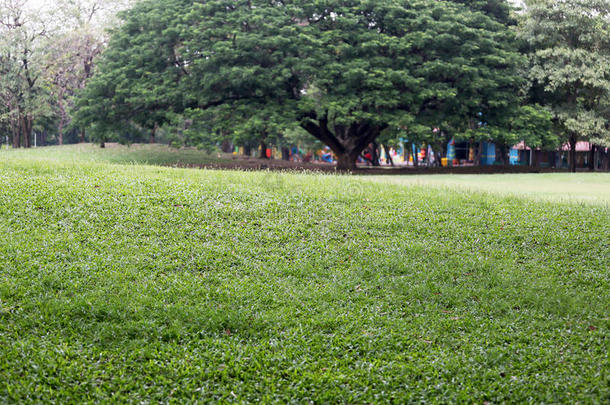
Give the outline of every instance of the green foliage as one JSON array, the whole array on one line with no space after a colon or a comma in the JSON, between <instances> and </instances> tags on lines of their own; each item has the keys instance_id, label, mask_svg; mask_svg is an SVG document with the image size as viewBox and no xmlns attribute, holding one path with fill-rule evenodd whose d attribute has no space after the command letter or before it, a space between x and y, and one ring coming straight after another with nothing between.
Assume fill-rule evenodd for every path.
<instances>
[{"instance_id":1,"label":"green foliage","mask_svg":"<svg viewBox=\"0 0 610 405\"><path fill-rule=\"evenodd\" d=\"M315 175L202 171L89 163L71 160L48 161L2 152L0 202L0 279L0 403L161 402L370 403L391 402L598 403L609 397L607 344L610 285L607 268L608 205L558 204L475 193L380 184L356 178Z\"/></svg>"},{"instance_id":2,"label":"green foliage","mask_svg":"<svg viewBox=\"0 0 610 405\"><path fill-rule=\"evenodd\" d=\"M437 9L432 9L432 14L439 14L443 16L439 25L434 27L435 34L430 33L422 45L424 60L422 67L425 80L424 85L429 92L432 88L437 94L426 103L417 115L417 121L428 127L427 133L431 134L431 128L440 128L447 137L441 141L446 144L449 139L466 131L475 129L480 122L490 125L505 128L506 121L512 118L516 106L522 103L520 91L525 82L516 69L525 63L525 59L517 52L514 32L508 28L513 23L508 14L510 8L505 1L488 1L470 2L455 1L466 5L449 7L441 2L435 2ZM467 8L484 12L467 12ZM439 8L445 9L442 15ZM433 138L429 142L436 143Z\"/></svg>"},{"instance_id":3,"label":"green foliage","mask_svg":"<svg viewBox=\"0 0 610 405\"><path fill-rule=\"evenodd\" d=\"M132 123L144 128L152 130L156 124L160 126L176 119L174 110L184 110L181 87L176 85L183 73L175 49L179 40L173 31L169 28L175 21L181 10L188 2L173 1L171 4L155 5L149 1L140 2L132 9L124 12L123 17L125 21L121 28L114 31L108 48L105 52L104 62L79 98L78 109L76 115L77 122L84 126L92 126L93 132L99 139L114 134L120 135L121 129Z\"/></svg>"},{"instance_id":4,"label":"green foliage","mask_svg":"<svg viewBox=\"0 0 610 405\"><path fill-rule=\"evenodd\" d=\"M132 0L58 0L51 2L19 0L2 0L0 4L0 129L3 135L11 133L14 147L30 147L34 131L45 134L43 143L49 142L63 144L64 136L68 141L85 134L70 120L74 93L81 89L91 75L96 57L105 46L105 29L114 23L112 17L117 10L127 6ZM101 132L102 126L99 122L95 132Z\"/></svg>"},{"instance_id":5,"label":"green foliage","mask_svg":"<svg viewBox=\"0 0 610 405\"><path fill-rule=\"evenodd\" d=\"M508 145L513 145L522 140L529 146L537 148L538 146L544 150L554 149L560 146L557 134L553 131L552 124L552 113L538 105L526 105L520 107L516 113L512 114L513 121L508 126L517 137L505 143Z\"/></svg>"},{"instance_id":6,"label":"green foliage","mask_svg":"<svg viewBox=\"0 0 610 405\"><path fill-rule=\"evenodd\" d=\"M206 124L222 134L234 133L234 141L245 144L277 138L288 129L298 125L332 148L343 168L352 167L358 154L385 129L412 125L416 116L421 125L440 126L456 132L483 113L489 123L504 109L514 103L521 80L515 69L522 61L515 50L506 1L481 2L467 5L460 2L423 0L379 1L313 1L285 2L212 0L204 2L181 1L170 4L159 0L145 0L124 15L125 25L115 33L95 79L82 98L81 107L94 113L83 113L83 122L136 120L142 126L164 119L164 112L192 115L207 114Z\"/></svg>"},{"instance_id":7,"label":"green foliage","mask_svg":"<svg viewBox=\"0 0 610 405\"><path fill-rule=\"evenodd\" d=\"M4 129L2 135L11 135L13 147L29 147L34 125L34 118L43 117L47 118L52 115L52 108L49 102L50 94L49 85L44 76L44 62L41 56L42 40L44 29L38 18L26 15L18 2L5 2L0 5L0 128Z\"/></svg>"},{"instance_id":8,"label":"green foliage","mask_svg":"<svg viewBox=\"0 0 610 405\"><path fill-rule=\"evenodd\" d=\"M555 121L564 139L586 139L610 147L610 129L607 124L610 114L610 2L606 0L573 0L555 1L545 0L534 2L527 10L520 32L530 49L530 69L528 73L534 88L534 93L538 100L552 109Z\"/></svg>"},{"instance_id":9,"label":"green foliage","mask_svg":"<svg viewBox=\"0 0 610 405\"><path fill-rule=\"evenodd\" d=\"M487 125L469 133L474 134L476 138L482 138L493 141L507 153L510 147L524 141L525 145L535 148L541 148L544 150L551 150L560 146L559 139L552 125L552 113L539 105L524 105L508 109L500 121L500 125ZM508 157L504 156L506 164Z\"/></svg>"}]
</instances>

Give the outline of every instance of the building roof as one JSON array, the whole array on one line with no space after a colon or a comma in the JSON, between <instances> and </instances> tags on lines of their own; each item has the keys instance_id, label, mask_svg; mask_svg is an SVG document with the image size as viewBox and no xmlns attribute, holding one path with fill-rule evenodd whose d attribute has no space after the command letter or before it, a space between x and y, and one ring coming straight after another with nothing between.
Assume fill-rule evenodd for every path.
<instances>
[{"instance_id":1,"label":"building roof","mask_svg":"<svg viewBox=\"0 0 610 405\"><path fill-rule=\"evenodd\" d=\"M524 141L522 141L512 147L514 148L512 149L523 150L531 150L531 148L526 145Z\"/></svg>"},{"instance_id":2,"label":"building roof","mask_svg":"<svg viewBox=\"0 0 610 405\"><path fill-rule=\"evenodd\" d=\"M576 152L588 152L591 150L591 146L590 142L583 141L579 141L576 145ZM512 147L513 148L519 150L526 150L528 151L532 149L526 145L524 141L522 141ZM561 146L560 150L565 151L570 151L570 147L569 142ZM536 148L537 151L541 148Z\"/></svg>"},{"instance_id":3,"label":"building roof","mask_svg":"<svg viewBox=\"0 0 610 405\"><path fill-rule=\"evenodd\" d=\"M576 143L576 152L588 152L591 150L591 146L590 142L582 141L580 141ZM570 144L566 142L561 148L562 151L570 151Z\"/></svg>"}]
</instances>

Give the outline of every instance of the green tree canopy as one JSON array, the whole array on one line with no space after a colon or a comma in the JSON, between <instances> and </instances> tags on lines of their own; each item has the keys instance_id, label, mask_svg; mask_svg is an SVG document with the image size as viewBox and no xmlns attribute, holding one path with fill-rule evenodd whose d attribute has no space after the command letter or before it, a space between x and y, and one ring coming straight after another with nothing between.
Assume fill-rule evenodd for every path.
<instances>
[{"instance_id":1,"label":"green tree canopy","mask_svg":"<svg viewBox=\"0 0 610 405\"><path fill-rule=\"evenodd\" d=\"M530 68L529 72L535 99L551 108L557 128L570 143L574 153L577 140L584 139L610 147L610 132L608 127L610 83L610 0L539 0L529 2L521 31L521 35L529 47ZM575 170L575 161L573 153L571 161L572 170Z\"/></svg>"},{"instance_id":2,"label":"green tree canopy","mask_svg":"<svg viewBox=\"0 0 610 405\"><path fill-rule=\"evenodd\" d=\"M386 128L446 122L456 128L483 115L490 120L502 109L514 102L519 80L516 70L519 60L508 25L508 6L506 1L485 1L473 2L418 0L345 1L341 0L309 1L214 0L205 2L144 0L124 15L125 23L114 35L96 76L82 96L80 120L107 130L109 125L131 120L143 126L162 120L167 111L197 118L205 116L210 127L256 133L258 137L298 125L333 149L342 169L353 168L360 152Z\"/></svg>"}]
</instances>

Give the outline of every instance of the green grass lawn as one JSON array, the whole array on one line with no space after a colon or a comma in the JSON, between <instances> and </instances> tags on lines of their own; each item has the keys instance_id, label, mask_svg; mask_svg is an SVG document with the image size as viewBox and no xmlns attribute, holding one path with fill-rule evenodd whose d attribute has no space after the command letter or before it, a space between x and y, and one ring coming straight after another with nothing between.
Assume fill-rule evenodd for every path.
<instances>
[{"instance_id":1,"label":"green grass lawn","mask_svg":"<svg viewBox=\"0 0 610 405\"><path fill-rule=\"evenodd\" d=\"M610 173L549 173L545 174L507 174L485 175L426 175L404 176L370 176L375 180L393 184L408 185L418 185L427 187L457 189L465 191L487 192L524 197L529 199L546 200L558 202L583 202L608 205L610 201Z\"/></svg>"},{"instance_id":2,"label":"green grass lawn","mask_svg":"<svg viewBox=\"0 0 610 405\"><path fill-rule=\"evenodd\" d=\"M159 144L136 144L129 146L112 143L108 143L105 149L98 145L90 144L76 144L27 149L7 150L6 147L0 150L0 158L16 158L23 157L29 160L55 161L65 163L73 163L82 161L119 164L142 164L167 166L178 165L205 165L226 162L231 160L216 153L209 153L192 148L178 149Z\"/></svg>"},{"instance_id":3,"label":"green grass lawn","mask_svg":"<svg viewBox=\"0 0 610 405\"><path fill-rule=\"evenodd\" d=\"M607 403L610 399L609 353L610 309L610 211L607 204L537 200L493 193L474 193L462 188L403 185L346 176L229 172L112 164L57 157L45 161L39 153L15 152L0 157L0 403L168 402L413 403Z\"/></svg>"}]
</instances>

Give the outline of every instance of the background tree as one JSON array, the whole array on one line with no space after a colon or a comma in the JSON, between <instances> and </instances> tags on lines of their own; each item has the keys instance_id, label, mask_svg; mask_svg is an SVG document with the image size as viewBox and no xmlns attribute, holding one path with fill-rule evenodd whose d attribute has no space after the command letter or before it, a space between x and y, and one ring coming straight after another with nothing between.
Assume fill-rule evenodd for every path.
<instances>
[{"instance_id":1,"label":"background tree","mask_svg":"<svg viewBox=\"0 0 610 405\"><path fill-rule=\"evenodd\" d=\"M578 140L587 140L605 146L610 146L610 134L608 126L608 97L610 93L610 0L540 0L528 2L520 31L523 39L528 44L530 66L529 75L535 100L551 108L555 123L563 139L570 143L570 169L576 172L576 144Z\"/></svg>"},{"instance_id":2,"label":"background tree","mask_svg":"<svg viewBox=\"0 0 610 405\"><path fill-rule=\"evenodd\" d=\"M467 1L453 0L454 5L440 4L436 7L451 7L454 11L444 14L434 36L427 37L423 52L424 61L421 70L428 85L434 87L440 96L433 97L423 104L417 116L417 121L426 127L440 129L427 131L427 141L433 148L438 159L445 157L449 141L453 138L464 139L478 127L480 122L500 128L509 120L508 115L518 112L515 107L522 103L523 95L519 90L525 83L517 69L525 63L523 56L516 52L517 44L514 29L516 22L511 13L512 9L508 2L500 0ZM495 133L487 133L492 138Z\"/></svg>"},{"instance_id":3,"label":"background tree","mask_svg":"<svg viewBox=\"0 0 610 405\"><path fill-rule=\"evenodd\" d=\"M0 97L4 105L1 118L10 128L13 147L30 147L35 118L48 112L48 103L45 99L48 94L43 75L44 71L41 55L41 44L47 33L44 21L31 14L26 13L26 0L1 0L0 5Z\"/></svg>"},{"instance_id":4,"label":"background tree","mask_svg":"<svg viewBox=\"0 0 610 405\"><path fill-rule=\"evenodd\" d=\"M531 148L553 149L559 147L559 140L552 128L552 114L547 110L538 105L523 105L521 106L513 106L506 114L503 120L498 123L501 125L489 125L479 129L481 131L487 132L489 139L495 143L497 159L506 167L509 163L509 151L512 146L517 144L522 141Z\"/></svg>"},{"instance_id":5,"label":"background tree","mask_svg":"<svg viewBox=\"0 0 610 405\"><path fill-rule=\"evenodd\" d=\"M103 43L85 30L80 30L55 37L47 50L46 56L48 60L47 73L51 85L51 89L59 115L58 132L58 142L61 146L64 142L64 130L71 120L70 111L73 107L72 102L75 93L84 86L93 73L93 63L96 56L102 51ZM84 142L84 131L81 131L81 141Z\"/></svg>"},{"instance_id":6,"label":"background tree","mask_svg":"<svg viewBox=\"0 0 610 405\"><path fill-rule=\"evenodd\" d=\"M156 128L177 120L175 115L185 113L184 94L179 84L182 77L188 73L185 63L177 52L181 41L176 27L188 2L178 1L172 3L143 1L121 14L125 22L121 27L113 32L103 62L90 83L79 98L76 119L78 125L91 128L93 137L102 142L119 133L122 126L134 124L150 131L153 142Z\"/></svg>"},{"instance_id":7,"label":"background tree","mask_svg":"<svg viewBox=\"0 0 610 405\"><path fill-rule=\"evenodd\" d=\"M40 133L54 132L57 125L58 143L63 143L65 130L71 120L72 98L76 91L83 87L93 72L94 61L105 45L107 35L105 28L116 23L115 14L119 9L128 5L130 0L113 1L107 0L60 0L45 3L23 0L0 0L0 99L3 103L0 109L0 119L12 134L14 147L30 146L33 128L38 128ZM84 132L80 130L80 139L84 140Z\"/></svg>"},{"instance_id":8,"label":"background tree","mask_svg":"<svg viewBox=\"0 0 610 405\"><path fill-rule=\"evenodd\" d=\"M53 7L53 13L56 24L54 35L50 38L46 52L47 62L47 73L52 84L52 91L55 98L59 117L58 130L58 143L63 145L63 129L70 123L74 96L77 91L83 88L94 72L94 61L104 48L108 37L107 28L117 23L116 14L131 4L131 0L112 1L108 0L58 0ZM80 141L85 142L85 129L80 129Z\"/></svg>"},{"instance_id":9,"label":"background tree","mask_svg":"<svg viewBox=\"0 0 610 405\"><path fill-rule=\"evenodd\" d=\"M427 116L429 123L443 109L457 121L482 110L501 107L509 102L501 98L514 93L516 53L508 48L508 27L492 13L450 1L415 0L346 3L339 0L286 2L246 1L227 2L219 0L202 3L184 0L170 4L158 0L148 0L139 3L124 15L125 23L114 35L96 78L81 100L82 123L100 126L103 122L139 121L151 111L180 113L197 110L211 111L209 126L224 127L230 111L232 131L265 134L268 128L284 129L297 124L331 148L337 157L340 169L354 169L357 156L387 128L407 126L417 116ZM471 102L468 108L460 107L465 99ZM474 77L478 79L476 86L469 85ZM493 4L507 6L503 0Z\"/></svg>"}]
</instances>

